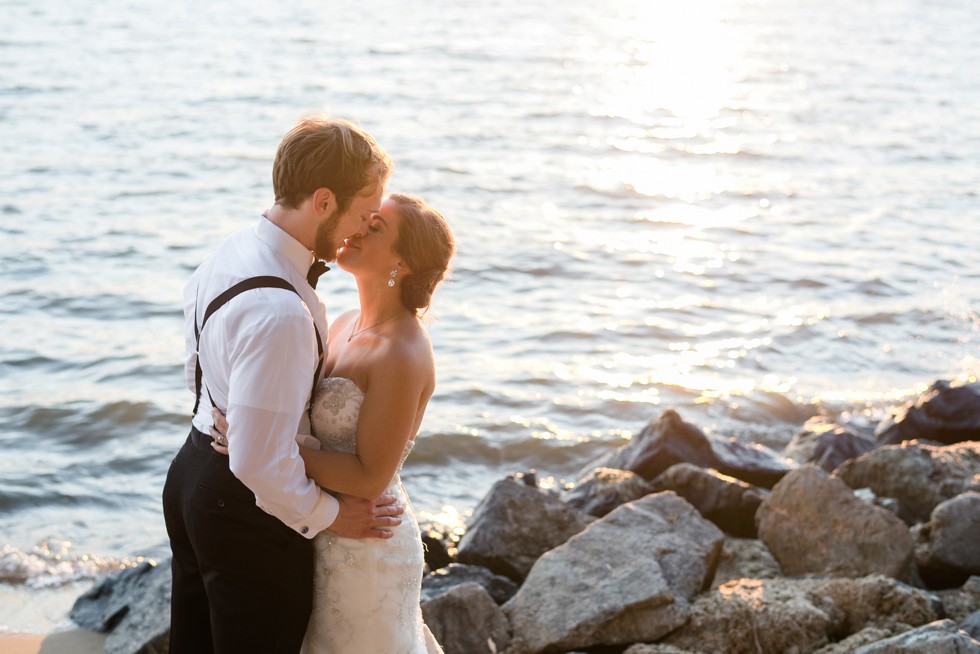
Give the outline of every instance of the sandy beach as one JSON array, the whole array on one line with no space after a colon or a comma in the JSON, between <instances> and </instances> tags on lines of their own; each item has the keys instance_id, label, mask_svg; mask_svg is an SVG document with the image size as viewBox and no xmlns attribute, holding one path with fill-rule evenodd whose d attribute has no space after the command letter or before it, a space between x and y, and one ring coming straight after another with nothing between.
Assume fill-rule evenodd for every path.
<instances>
[{"instance_id":1,"label":"sandy beach","mask_svg":"<svg viewBox=\"0 0 980 654\"><path fill-rule=\"evenodd\" d=\"M73 629L66 631L49 634L0 634L0 654L102 654L106 637L102 634L83 629Z\"/></svg>"}]
</instances>

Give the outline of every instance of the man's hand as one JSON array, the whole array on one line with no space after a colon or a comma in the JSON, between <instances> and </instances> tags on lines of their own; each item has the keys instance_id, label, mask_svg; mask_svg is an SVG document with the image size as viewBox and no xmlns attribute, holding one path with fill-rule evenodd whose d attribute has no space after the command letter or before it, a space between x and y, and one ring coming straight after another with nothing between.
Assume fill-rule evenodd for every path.
<instances>
[{"instance_id":1,"label":"man's hand","mask_svg":"<svg viewBox=\"0 0 980 654\"><path fill-rule=\"evenodd\" d=\"M388 539L394 535L390 530L401 523L400 515L404 513L404 507L396 504L397 499L394 494L387 493L374 500L368 500L350 495L336 494L340 508L336 521L327 529L338 536L350 538L369 538Z\"/></svg>"}]
</instances>

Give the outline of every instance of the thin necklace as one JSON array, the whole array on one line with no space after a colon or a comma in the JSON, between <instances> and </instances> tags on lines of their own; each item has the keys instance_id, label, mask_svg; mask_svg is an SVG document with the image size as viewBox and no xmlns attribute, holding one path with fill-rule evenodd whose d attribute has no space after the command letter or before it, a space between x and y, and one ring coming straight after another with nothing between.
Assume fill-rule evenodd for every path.
<instances>
[{"instance_id":1,"label":"thin necklace","mask_svg":"<svg viewBox=\"0 0 980 654\"><path fill-rule=\"evenodd\" d=\"M353 337L382 324L397 317L398 315L397 313L392 315L387 318L355 332L353 327L356 327L357 321L360 317L360 312L357 319L353 322L351 332L347 340L347 343L351 341Z\"/></svg>"}]
</instances>

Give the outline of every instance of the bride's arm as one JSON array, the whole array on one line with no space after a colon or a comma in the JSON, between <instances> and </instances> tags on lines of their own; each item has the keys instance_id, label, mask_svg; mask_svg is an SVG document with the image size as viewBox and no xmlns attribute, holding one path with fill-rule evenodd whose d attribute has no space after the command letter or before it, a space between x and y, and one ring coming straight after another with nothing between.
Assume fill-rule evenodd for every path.
<instances>
[{"instance_id":1,"label":"bride's arm","mask_svg":"<svg viewBox=\"0 0 980 654\"><path fill-rule=\"evenodd\" d=\"M343 493L365 498L374 498L384 492L396 472L407 442L417 430L420 414L430 388L431 366L410 347L396 345L375 358L376 363L370 367L364 401L361 406L356 430L356 454L352 454L300 447L300 453L305 463L307 475L323 487Z\"/></svg>"}]
</instances>

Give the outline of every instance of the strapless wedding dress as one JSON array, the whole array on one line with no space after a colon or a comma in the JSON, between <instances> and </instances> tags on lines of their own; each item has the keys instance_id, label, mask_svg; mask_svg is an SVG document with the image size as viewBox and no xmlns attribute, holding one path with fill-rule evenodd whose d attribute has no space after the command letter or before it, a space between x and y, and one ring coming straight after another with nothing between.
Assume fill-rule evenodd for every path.
<instances>
[{"instance_id":1,"label":"strapless wedding dress","mask_svg":"<svg viewBox=\"0 0 980 654\"><path fill-rule=\"evenodd\" d=\"M423 621L419 604L423 557L419 525L397 471L387 491L395 494L405 509L401 524L393 530L394 536L387 540L341 538L325 530L314 538L314 591L313 608L302 650L303 654L441 654L442 650ZM311 414L313 430L323 449L352 453L356 452L356 425L364 394L354 382L346 378L330 377L320 382L313 399ZM399 471L414 443L409 440L399 466Z\"/></svg>"}]
</instances>

